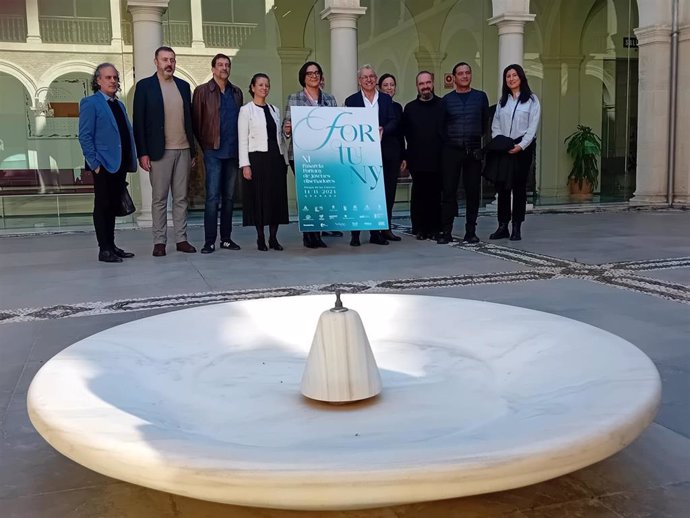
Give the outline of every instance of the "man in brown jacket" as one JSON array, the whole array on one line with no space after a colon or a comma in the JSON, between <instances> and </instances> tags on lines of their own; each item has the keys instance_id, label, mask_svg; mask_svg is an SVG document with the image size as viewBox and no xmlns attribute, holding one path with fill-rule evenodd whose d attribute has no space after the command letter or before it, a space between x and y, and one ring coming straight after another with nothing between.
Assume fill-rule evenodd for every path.
<instances>
[{"instance_id":1,"label":"man in brown jacket","mask_svg":"<svg viewBox=\"0 0 690 518\"><path fill-rule=\"evenodd\" d=\"M220 248L238 251L241 247L231 240L233 202L235 185L238 172L238 140L237 125L239 110L243 103L243 95L238 87L229 82L231 65L230 58L223 54L218 54L212 59L211 68L213 77L210 81L197 87L194 92L192 103L193 131L203 150L206 179L206 191L204 225L205 233L205 241L201 253L205 254L214 253L218 227L218 212L220 204Z\"/></svg>"}]
</instances>

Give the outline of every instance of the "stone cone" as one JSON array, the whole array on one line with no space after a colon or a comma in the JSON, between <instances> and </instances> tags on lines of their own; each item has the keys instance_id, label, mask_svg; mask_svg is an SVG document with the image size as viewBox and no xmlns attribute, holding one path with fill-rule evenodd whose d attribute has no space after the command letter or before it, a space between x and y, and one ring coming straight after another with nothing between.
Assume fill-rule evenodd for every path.
<instances>
[{"instance_id":1,"label":"stone cone","mask_svg":"<svg viewBox=\"0 0 690 518\"><path fill-rule=\"evenodd\" d=\"M333 403L347 403L374 397L381 391L382 386L379 371L360 317L356 311L336 306L331 310L323 312L320 317L302 378L301 391L303 395L311 399Z\"/></svg>"}]
</instances>

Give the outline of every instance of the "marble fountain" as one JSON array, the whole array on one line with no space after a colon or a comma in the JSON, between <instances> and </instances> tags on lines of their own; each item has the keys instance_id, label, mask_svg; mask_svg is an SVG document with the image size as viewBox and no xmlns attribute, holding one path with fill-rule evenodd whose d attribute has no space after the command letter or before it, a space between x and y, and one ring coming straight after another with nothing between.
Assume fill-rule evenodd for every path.
<instances>
[{"instance_id":1,"label":"marble fountain","mask_svg":"<svg viewBox=\"0 0 690 518\"><path fill-rule=\"evenodd\" d=\"M407 295L344 295L343 302L360 314L379 370L382 389L379 395L352 404L332 405L304 397L300 390L305 363L321 313L333 304L333 295L306 296L244 301L181 310L130 322L104 331L73 344L46 363L33 380L28 395L29 414L34 427L59 452L90 469L135 484L200 499L248 506L305 510L354 509L450 498L510 489L550 479L598 462L630 444L653 420L660 398L660 378L651 360L632 344L603 330L559 316L511 306L461 299Z\"/></svg>"}]
</instances>

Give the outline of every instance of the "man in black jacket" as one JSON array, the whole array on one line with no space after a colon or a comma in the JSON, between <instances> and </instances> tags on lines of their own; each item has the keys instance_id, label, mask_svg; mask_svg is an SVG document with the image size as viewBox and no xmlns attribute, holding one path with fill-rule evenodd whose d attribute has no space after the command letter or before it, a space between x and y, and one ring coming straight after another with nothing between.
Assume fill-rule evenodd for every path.
<instances>
[{"instance_id":1,"label":"man in black jacket","mask_svg":"<svg viewBox=\"0 0 690 518\"><path fill-rule=\"evenodd\" d=\"M390 96L377 90L377 76L373 68L369 65L364 65L358 69L358 80L361 90L345 99L345 107L361 107L377 109L381 139L381 148L385 191L389 225L391 224L392 209L397 185L397 178L400 167L401 153L398 132L400 121L393 108L393 102ZM382 245L389 245L387 237L393 234L389 231L370 231L370 243ZM350 246L360 246L360 231L352 231Z\"/></svg>"},{"instance_id":2,"label":"man in black jacket","mask_svg":"<svg viewBox=\"0 0 690 518\"><path fill-rule=\"evenodd\" d=\"M469 64L461 61L453 69L455 89L443 97L444 117L443 128L445 141L442 156L442 182L441 231L437 243L446 244L452 241L453 222L458 210L457 191L460 175L462 176L466 199L466 222L463 243L479 243L476 233L476 224L480 200L481 178L481 157L482 137L486 132L489 121L489 103L485 92L471 88L472 72Z\"/></svg>"},{"instance_id":3,"label":"man in black jacket","mask_svg":"<svg viewBox=\"0 0 690 518\"><path fill-rule=\"evenodd\" d=\"M191 108L191 91L189 83L173 76L176 65L175 52L169 47L159 47L155 53L156 74L139 81L136 85L134 100L134 134L140 167L149 173L152 189L152 222L154 242L153 256L166 256L167 224L167 195L172 191L173 204L172 211L177 251L191 253L197 250L187 241L187 191L190 171L194 163L194 141Z\"/></svg>"},{"instance_id":4,"label":"man in black jacket","mask_svg":"<svg viewBox=\"0 0 690 518\"><path fill-rule=\"evenodd\" d=\"M442 149L441 132L441 124L443 120L443 100L434 94L433 73L426 71L417 73L416 82L418 98L406 104L403 115L403 130L407 145L405 157L413 179L411 198L411 217L413 230L419 240L435 237L439 231L440 219L441 184L440 158Z\"/></svg>"}]
</instances>

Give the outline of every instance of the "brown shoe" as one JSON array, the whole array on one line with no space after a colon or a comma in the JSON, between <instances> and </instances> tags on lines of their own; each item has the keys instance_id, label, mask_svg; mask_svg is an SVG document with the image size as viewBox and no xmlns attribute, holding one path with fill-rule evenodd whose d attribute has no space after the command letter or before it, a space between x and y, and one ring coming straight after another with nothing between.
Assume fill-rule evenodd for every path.
<instances>
[{"instance_id":1,"label":"brown shoe","mask_svg":"<svg viewBox=\"0 0 690 518\"><path fill-rule=\"evenodd\" d=\"M187 241L183 241L176 244L176 249L181 252L188 253L196 253L197 249L193 246Z\"/></svg>"},{"instance_id":2,"label":"brown shoe","mask_svg":"<svg viewBox=\"0 0 690 518\"><path fill-rule=\"evenodd\" d=\"M155 257L159 257L167 255L166 254L166 245L164 244L155 244L154 247L152 255Z\"/></svg>"}]
</instances>

